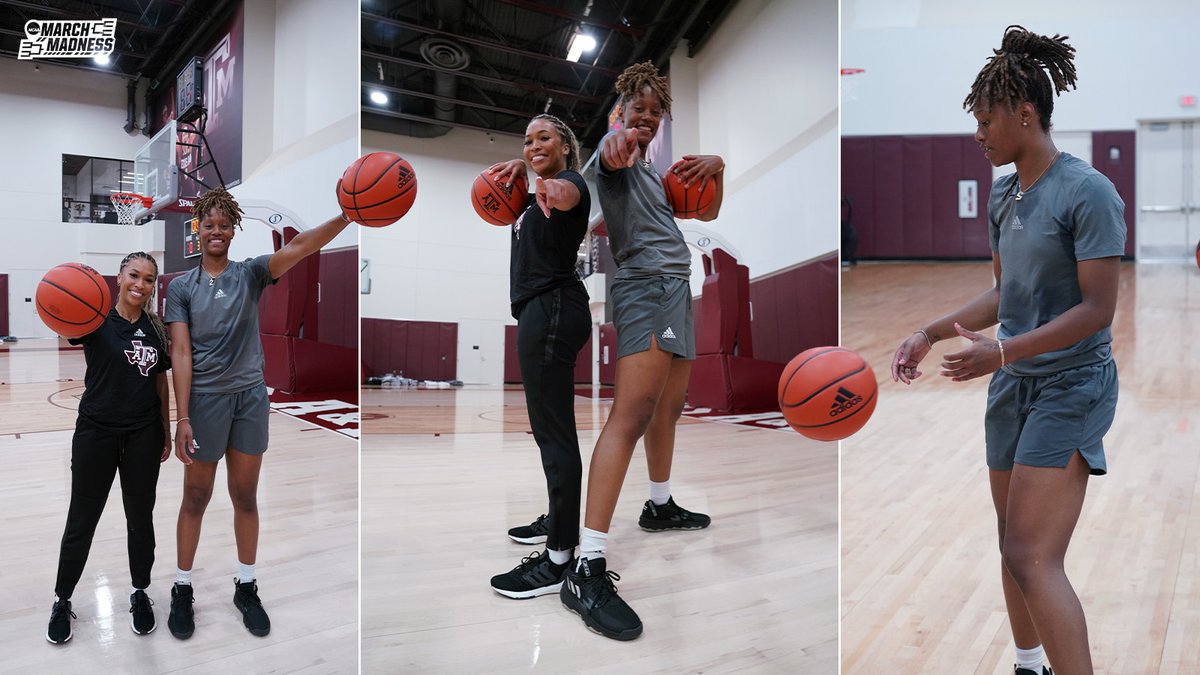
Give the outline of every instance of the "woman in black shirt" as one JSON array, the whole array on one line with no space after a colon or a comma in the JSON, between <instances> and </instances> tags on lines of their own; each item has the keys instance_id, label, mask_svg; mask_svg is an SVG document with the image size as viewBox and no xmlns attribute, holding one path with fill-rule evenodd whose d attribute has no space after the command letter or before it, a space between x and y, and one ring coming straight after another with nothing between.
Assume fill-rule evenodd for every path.
<instances>
[{"instance_id":1,"label":"woman in black shirt","mask_svg":"<svg viewBox=\"0 0 1200 675\"><path fill-rule=\"evenodd\" d=\"M577 252L586 232L591 197L580 173L580 149L573 133L559 118L539 114L527 126L523 158L495 165L490 170L497 180L506 180L511 185L516 174L526 172L526 161L537 175L533 200L511 229L510 297L513 315L518 321L518 353L531 428L540 449L549 495L549 511L531 524L510 529L509 536L516 542L530 544L546 543L546 553L534 552L511 571L492 577L491 586L498 593L518 599L558 592L578 544L582 470L574 410L574 372L577 355L588 339L591 323L587 294L575 271Z\"/></svg>"},{"instance_id":2,"label":"woman in black shirt","mask_svg":"<svg viewBox=\"0 0 1200 675\"><path fill-rule=\"evenodd\" d=\"M117 303L96 331L69 342L83 345L86 364L85 385L72 444L72 479L70 507L60 550L54 601L46 638L52 643L63 644L72 637L71 596L82 574L94 533L115 476L119 471L127 526L132 586L130 596L132 631L145 635L155 630L154 616L145 590L149 585L155 545L152 516L160 465L170 454L168 396L166 373L170 366L165 326L151 310L158 269L154 258L142 251L126 255L119 266Z\"/></svg>"}]
</instances>

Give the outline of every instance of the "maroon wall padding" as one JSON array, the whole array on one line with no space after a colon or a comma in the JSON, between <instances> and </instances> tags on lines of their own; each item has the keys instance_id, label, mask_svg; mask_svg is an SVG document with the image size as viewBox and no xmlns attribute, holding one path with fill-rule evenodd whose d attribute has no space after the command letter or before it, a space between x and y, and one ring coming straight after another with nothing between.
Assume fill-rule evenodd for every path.
<instances>
[{"instance_id":1,"label":"maroon wall padding","mask_svg":"<svg viewBox=\"0 0 1200 675\"><path fill-rule=\"evenodd\" d=\"M317 313L321 342L357 350L359 342L358 299L359 294L358 275L359 252L357 247L321 252L319 301Z\"/></svg>"},{"instance_id":2,"label":"maroon wall padding","mask_svg":"<svg viewBox=\"0 0 1200 675\"><path fill-rule=\"evenodd\" d=\"M0 274L0 336L7 336L10 334L9 329L9 309L8 274Z\"/></svg>"},{"instance_id":3,"label":"maroon wall padding","mask_svg":"<svg viewBox=\"0 0 1200 675\"><path fill-rule=\"evenodd\" d=\"M838 290L839 266L836 253L832 253L802 265L749 282L749 294L752 305L754 357L762 360L785 363L797 354L811 347L837 344L839 332L838 319ZM704 305L700 302L697 306L698 321Z\"/></svg>"},{"instance_id":4,"label":"maroon wall padding","mask_svg":"<svg viewBox=\"0 0 1200 675\"><path fill-rule=\"evenodd\" d=\"M358 387L357 350L295 337L260 333L265 356L264 378L270 387L289 393L349 391Z\"/></svg>"},{"instance_id":5,"label":"maroon wall padding","mask_svg":"<svg viewBox=\"0 0 1200 675\"><path fill-rule=\"evenodd\" d=\"M456 379L457 361L457 323L409 321L363 318L362 323L362 351L363 377L380 376L392 372L420 380L448 381Z\"/></svg>"},{"instance_id":6,"label":"maroon wall padding","mask_svg":"<svg viewBox=\"0 0 1200 675\"><path fill-rule=\"evenodd\" d=\"M279 335L319 340L319 333L316 318L316 306L317 284L320 268L320 256L310 255L303 259L263 291L259 304L260 333L268 335ZM289 227L285 236L272 232L276 252L299 233L294 229Z\"/></svg>"},{"instance_id":7,"label":"maroon wall padding","mask_svg":"<svg viewBox=\"0 0 1200 675\"><path fill-rule=\"evenodd\" d=\"M578 384L586 384L590 385L592 382L592 357L593 341L589 332L589 337L577 356L576 365L574 371L574 381Z\"/></svg>"},{"instance_id":8,"label":"maroon wall padding","mask_svg":"<svg viewBox=\"0 0 1200 675\"><path fill-rule=\"evenodd\" d=\"M600 375L601 383L605 385L615 384L615 379L617 355L617 337L614 324L610 322L600 326ZM605 358L605 352L607 348L607 362Z\"/></svg>"},{"instance_id":9,"label":"maroon wall padding","mask_svg":"<svg viewBox=\"0 0 1200 675\"><path fill-rule=\"evenodd\" d=\"M944 259L989 258L986 211L987 197L990 190L992 170L972 136L913 136L843 137L842 142L842 194L852 202L852 223L858 235L857 259ZM973 219L958 218L958 180L976 179L979 190L977 217Z\"/></svg>"},{"instance_id":10,"label":"maroon wall padding","mask_svg":"<svg viewBox=\"0 0 1200 675\"><path fill-rule=\"evenodd\" d=\"M110 309L116 305L118 298L118 292L117 275L101 275L110 290L111 303L109 309Z\"/></svg>"},{"instance_id":11,"label":"maroon wall padding","mask_svg":"<svg viewBox=\"0 0 1200 675\"><path fill-rule=\"evenodd\" d=\"M1127 230L1125 257L1135 257L1136 245L1135 237L1136 219L1136 174L1135 170L1136 150L1136 132L1132 130L1118 131L1092 132L1092 165L1113 183L1125 205L1124 214ZM1110 159L1110 150L1113 146L1119 149L1120 158L1116 160Z\"/></svg>"}]
</instances>

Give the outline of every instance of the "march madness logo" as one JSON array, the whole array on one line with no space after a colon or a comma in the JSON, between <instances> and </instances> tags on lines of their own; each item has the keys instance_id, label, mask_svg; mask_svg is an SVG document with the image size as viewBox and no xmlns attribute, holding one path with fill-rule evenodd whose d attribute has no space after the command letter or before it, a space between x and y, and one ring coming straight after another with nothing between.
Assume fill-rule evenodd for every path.
<instances>
[{"instance_id":1,"label":"march madness logo","mask_svg":"<svg viewBox=\"0 0 1200 675\"><path fill-rule=\"evenodd\" d=\"M90 57L102 54L109 55L114 50L116 21L114 17L94 21L80 20L28 20L25 25L26 38L19 45L18 60L30 60L36 58L69 58Z\"/></svg>"},{"instance_id":2,"label":"march madness logo","mask_svg":"<svg viewBox=\"0 0 1200 675\"><path fill-rule=\"evenodd\" d=\"M124 351L130 364L138 366L140 372L142 376L148 376L150 369L158 362L158 352L154 347L145 345L139 340L134 340L131 342L133 349Z\"/></svg>"}]
</instances>

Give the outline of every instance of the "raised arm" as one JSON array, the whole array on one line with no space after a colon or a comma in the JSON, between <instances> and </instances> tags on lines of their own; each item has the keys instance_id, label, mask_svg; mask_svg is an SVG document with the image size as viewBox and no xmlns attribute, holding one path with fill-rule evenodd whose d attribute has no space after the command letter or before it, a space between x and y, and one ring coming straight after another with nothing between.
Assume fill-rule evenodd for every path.
<instances>
[{"instance_id":1,"label":"raised arm","mask_svg":"<svg viewBox=\"0 0 1200 675\"><path fill-rule=\"evenodd\" d=\"M343 215L339 214L323 223L317 227L300 233L278 251L273 254L269 260L268 267L272 279L278 279L307 256L318 251L331 241L351 223Z\"/></svg>"}]
</instances>

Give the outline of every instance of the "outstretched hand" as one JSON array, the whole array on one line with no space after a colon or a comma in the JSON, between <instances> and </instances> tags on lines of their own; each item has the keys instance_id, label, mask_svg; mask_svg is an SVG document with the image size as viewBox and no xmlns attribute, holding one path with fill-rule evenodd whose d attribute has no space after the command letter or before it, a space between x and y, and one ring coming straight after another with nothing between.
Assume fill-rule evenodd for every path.
<instances>
[{"instance_id":1,"label":"outstretched hand","mask_svg":"<svg viewBox=\"0 0 1200 675\"><path fill-rule=\"evenodd\" d=\"M941 365L941 375L957 382L965 381L987 375L999 369L1002 365L1001 351L998 341L976 332L970 331L955 323L955 330L962 337L971 342L966 348L955 352L946 354Z\"/></svg>"},{"instance_id":2,"label":"outstretched hand","mask_svg":"<svg viewBox=\"0 0 1200 675\"><path fill-rule=\"evenodd\" d=\"M895 353L891 368L894 381L902 382L906 385L921 377L922 373L918 368L920 361L931 351L931 344L922 332L913 332L900 346Z\"/></svg>"},{"instance_id":3,"label":"outstretched hand","mask_svg":"<svg viewBox=\"0 0 1200 675\"><path fill-rule=\"evenodd\" d=\"M613 169L632 167L640 155L640 148L637 141L638 131L632 128L616 132L606 137L601 148L601 156L606 166Z\"/></svg>"},{"instance_id":4,"label":"outstretched hand","mask_svg":"<svg viewBox=\"0 0 1200 675\"><path fill-rule=\"evenodd\" d=\"M536 178L535 198L539 207L545 216L549 219L551 209L557 209L561 211L569 210L574 204L568 205L569 200L568 190L569 182L562 179L544 179L540 177Z\"/></svg>"}]
</instances>

